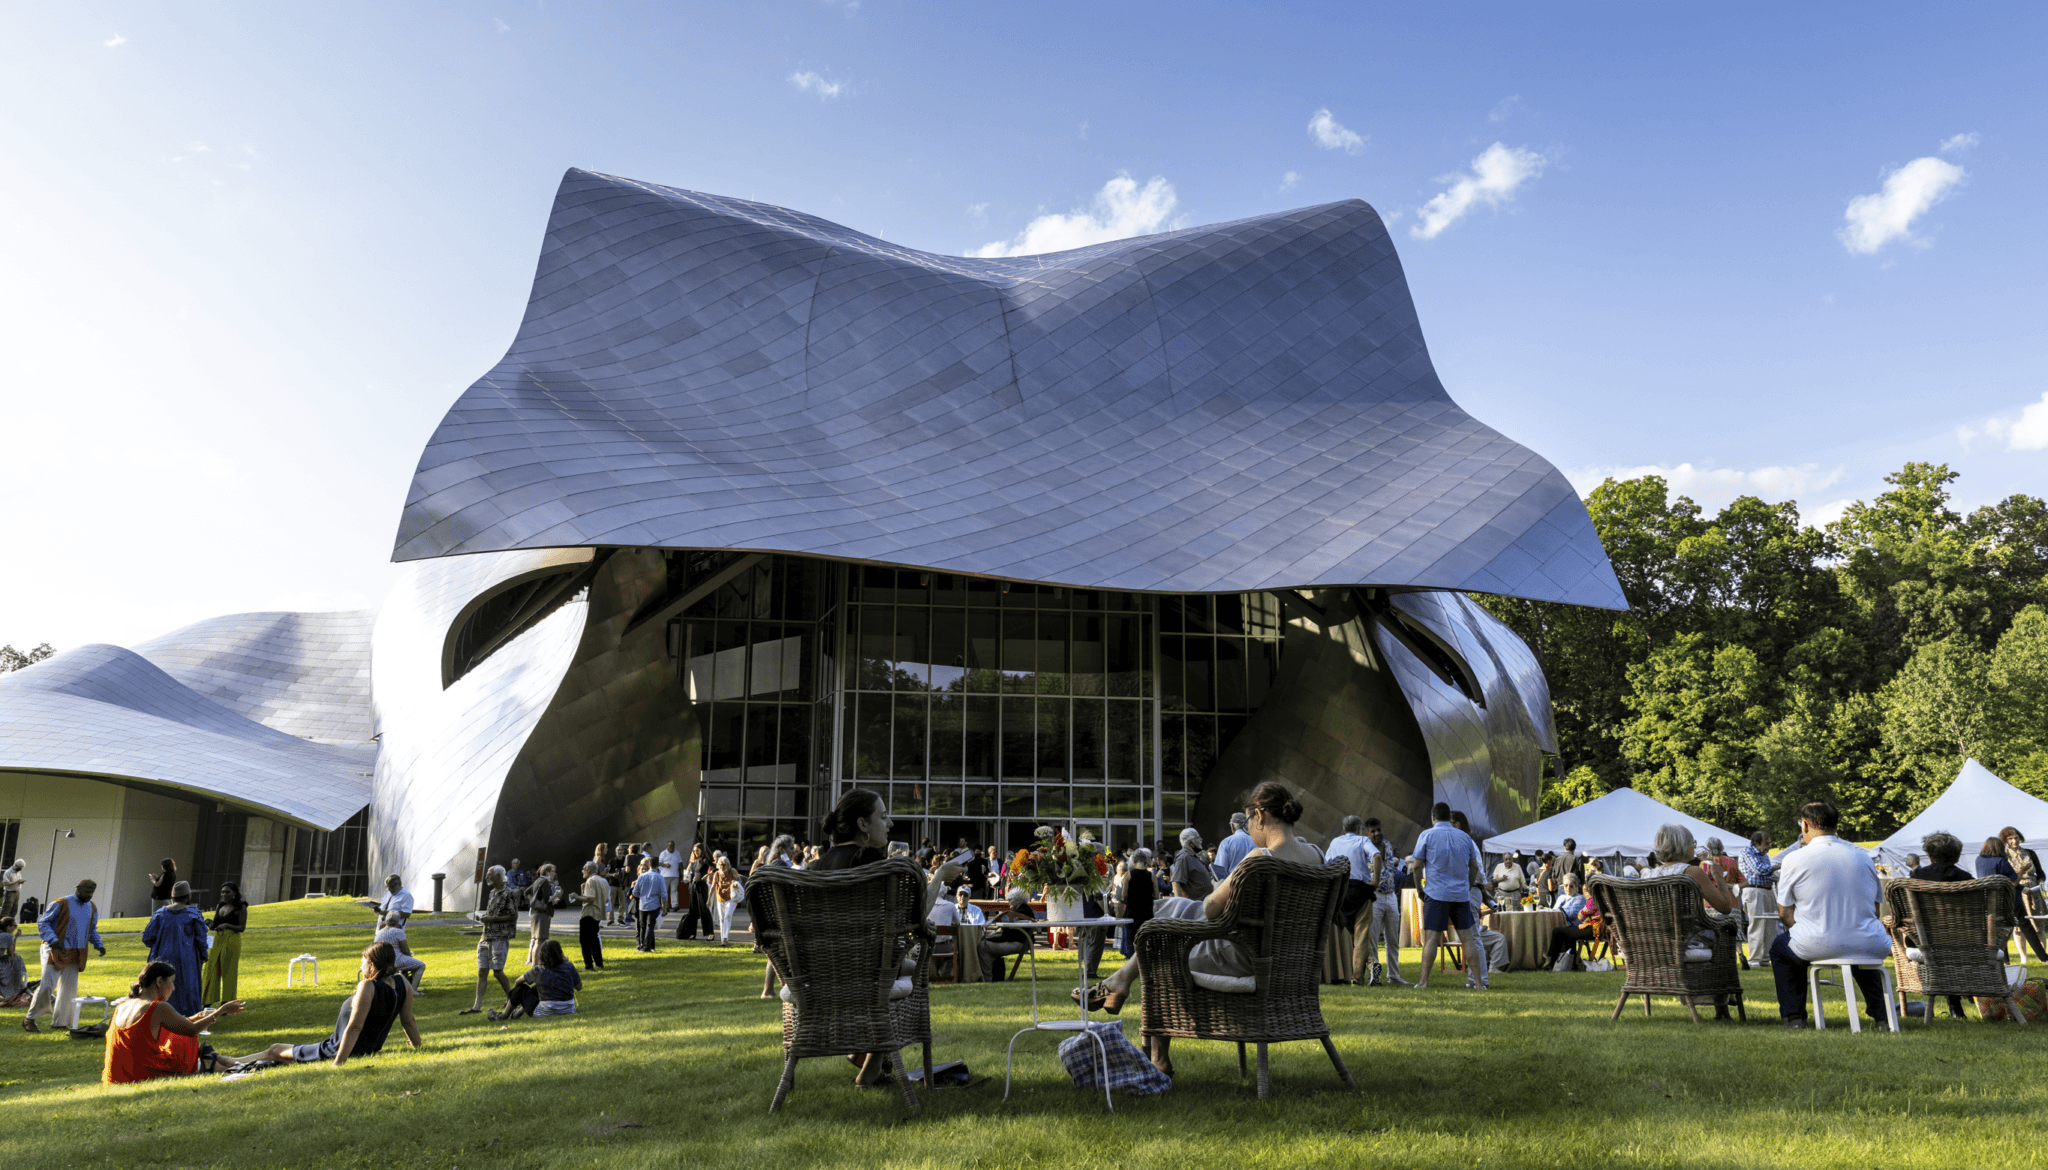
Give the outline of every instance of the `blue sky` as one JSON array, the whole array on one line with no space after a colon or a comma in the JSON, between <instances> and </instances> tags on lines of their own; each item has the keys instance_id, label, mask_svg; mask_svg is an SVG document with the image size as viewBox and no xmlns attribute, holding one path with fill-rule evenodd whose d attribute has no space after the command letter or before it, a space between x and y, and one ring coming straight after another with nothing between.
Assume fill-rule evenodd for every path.
<instances>
[{"instance_id":1,"label":"blue sky","mask_svg":"<svg viewBox=\"0 0 2048 1170\"><path fill-rule=\"evenodd\" d=\"M522 309L553 190L569 165L780 204L934 252L1052 246L1358 197L1390 219L1438 370L1460 404L1589 485L1606 472L1662 468L1705 504L1750 490L1824 517L1908 459L1950 462L1966 504L2048 491L2048 244L2039 197L2048 186L2046 10L2033 6L1785 6L942 5L806 1L739 6L523 3L477 5L0 5L2 281L0 285L0 537L12 554L0 581L0 642L132 642L212 614L252 609L375 606L394 578L386 559L413 462L447 405L507 347Z\"/></svg>"}]
</instances>

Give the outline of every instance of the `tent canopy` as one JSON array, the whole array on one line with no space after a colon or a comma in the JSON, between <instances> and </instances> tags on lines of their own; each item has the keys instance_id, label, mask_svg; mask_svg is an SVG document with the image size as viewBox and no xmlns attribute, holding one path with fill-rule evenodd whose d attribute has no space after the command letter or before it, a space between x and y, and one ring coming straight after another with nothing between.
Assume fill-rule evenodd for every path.
<instances>
[{"instance_id":1,"label":"tent canopy","mask_svg":"<svg viewBox=\"0 0 2048 1170\"><path fill-rule=\"evenodd\" d=\"M1486 840L1483 847L1489 853L1531 852L1541 850L1558 851L1567 837L1575 840L1581 855L1624 854L1643 857L1652 851L1656 830L1665 823L1679 823L1691 830L1697 844L1716 836L1729 849L1748 839L1682 813L1634 789L1622 788L1559 814Z\"/></svg>"},{"instance_id":2,"label":"tent canopy","mask_svg":"<svg viewBox=\"0 0 2048 1170\"><path fill-rule=\"evenodd\" d=\"M2016 827L2030 841L2048 837L2048 803L2007 783L1973 759L1967 759L1954 782L1921 813L1871 850L1877 862L1895 867L1903 865L1907 854L1920 854L1925 862L1921 839L1936 831L1950 832L1962 840L1964 868L1985 839L1996 836L2003 827Z\"/></svg>"}]
</instances>

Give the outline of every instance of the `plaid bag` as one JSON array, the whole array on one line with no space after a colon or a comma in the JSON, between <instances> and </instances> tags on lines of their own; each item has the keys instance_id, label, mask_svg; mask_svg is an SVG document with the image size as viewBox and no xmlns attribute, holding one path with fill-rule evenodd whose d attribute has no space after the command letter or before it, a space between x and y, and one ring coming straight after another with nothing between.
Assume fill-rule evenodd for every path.
<instances>
[{"instance_id":1,"label":"plaid bag","mask_svg":"<svg viewBox=\"0 0 2048 1170\"><path fill-rule=\"evenodd\" d=\"M2048 1017L2048 988L2039 980L2028 980L2014 992L2027 1023L2037 1023ZM2001 1021L2010 1018L2010 1008L2003 998L1977 997L1977 1005L1982 1019L1989 1021Z\"/></svg>"},{"instance_id":2,"label":"plaid bag","mask_svg":"<svg viewBox=\"0 0 2048 1170\"><path fill-rule=\"evenodd\" d=\"M1100 1039L1107 1055L1110 1088L1138 1095L1152 1095L1170 1088L1171 1081L1122 1032L1120 1023L1105 1022L1090 1025L1091 1032ZM1075 1035L1058 1045L1059 1058L1077 1087L1086 1089L1101 1088L1102 1052L1088 1035Z\"/></svg>"}]
</instances>

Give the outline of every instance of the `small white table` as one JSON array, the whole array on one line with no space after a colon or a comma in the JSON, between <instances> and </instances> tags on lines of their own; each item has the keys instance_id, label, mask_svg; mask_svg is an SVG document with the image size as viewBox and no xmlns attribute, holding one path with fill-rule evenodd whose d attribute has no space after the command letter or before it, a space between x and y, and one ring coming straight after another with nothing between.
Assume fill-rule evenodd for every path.
<instances>
[{"instance_id":1,"label":"small white table","mask_svg":"<svg viewBox=\"0 0 2048 1170\"><path fill-rule=\"evenodd\" d=\"M1014 1034L1006 1054L1006 1080L1004 1100L1008 1099L1012 1082L1015 1044L1021 1036L1035 1032L1076 1033L1088 1036L1098 1047L1106 1106L1113 1112L1114 1106L1109 1090L1109 1075L1106 1046L1090 1025L1087 999L1088 977L1085 963L1078 963L1077 985L1080 991L1079 1016L1074 1019L1040 1019L1036 987L1035 946L1030 953L1033 1024ZM1075 930L1094 928L1107 929L1129 924L1134 920L1107 917L1081 920L1034 920L1030 922L990 921L985 928L991 932L1009 928L1027 931L1060 929Z\"/></svg>"}]
</instances>

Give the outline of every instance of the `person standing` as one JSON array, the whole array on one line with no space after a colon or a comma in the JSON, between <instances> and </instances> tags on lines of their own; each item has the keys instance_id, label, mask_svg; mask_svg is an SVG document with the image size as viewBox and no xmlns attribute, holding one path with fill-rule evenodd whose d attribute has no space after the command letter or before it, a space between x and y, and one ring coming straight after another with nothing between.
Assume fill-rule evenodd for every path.
<instances>
[{"instance_id":1,"label":"person standing","mask_svg":"<svg viewBox=\"0 0 2048 1170\"><path fill-rule=\"evenodd\" d=\"M600 930L601 921L609 902L609 885L600 874L600 863L594 859L583 866L584 880L579 893L579 938L585 971L604 969L604 960Z\"/></svg>"},{"instance_id":2,"label":"person standing","mask_svg":"<svg viewBox=\"0 0 2048 1170\"><path fill-rule=\"evenodd\" d=\"M743 891L736 870L722 852L716 855L714 870L710 878L711 894L715 909L720 947L729 945L731 922L737 902Z\"/></svg>"},{"instance_id":3,"label":"person standing","mask_svg":"<svg viewBox=\"0 0 2048 1170\"><path fill-rule=\"evenodd\" d=\"M665 885L664 910L672 911L680 908L680 884L682 856L676 849L676 843L671 839L658 857L659 870Z\"/></svg>"},{"instance_id":4,"label":"person standing","mask_svg":"<svg viewBox=\"0 0 2048 1170\"><path fill-rule=\"evenodd\" d=\"M1510 959L1510 945L1503 934L1491 930L1485 925L1487 910L1484 892L1482 868L1471 881L1468 899L1474 918L1474 935L1478 939L1480 952L1476 960L1468 959L1468 987L1475 981L1482 990L1490 985L1489 972L1503 970ZM1483 853L1472 833L1468 818L1461 810L1451 811L1451 825L1470 838L1483 863Z\"/></svg>"},{"instance_id":5,"label":"person standing","mask_svg":"<svg viewBox=\"0 0 2048 1170\"><path fill-rule=\"evenodd\" d=\"M26 880L25 861L18 859L0 874L0 917L16 917L20 911L22 892Z\"/></svg>"},{"instance_id":6,"label":"person standing","mask_svg":"<svg viewBox=\"0 0 2048 1170\"><path fill-rule=\"evenodd\" d=\"M2023 887L2018 872L2007 858L2005 842L1996 836L1985 840L1975 861L1975 870L1978 878L2004 876L2014 884L2013 912L2018 928L2026 944L2040 961L2048 963L2048 951L2044 951L2041 937L2026 913L2023 897Z\"/></svg>"},{"instance_id":7,"label":"person standing","mask_svg":"<svg viewBox=\"0 0 2048 1170\"><path fill-rule=\"evenodd\" d=\"M1240 861L1256 848L1247 830L1248 819L1244 812L1231 814L1230 821L1233 830L1218 846L1211 867L1213 877L1218 880L1228 876Z\"/></svg>"},{"instance_id":8,"label":"person standing","mask_svg":"<svg viewBox=\"0 0 2048 1170\"><path fill-rule=\"evenodd\" d=\"M1786 1027L1806 1028L1810 959L1839 955L1880 956L1890 952L1890 938L1875 910L1884 893L1872 859L1863 849L1839 839L1835 833L1840 813L1827 801L1812 801L1800 806L1801 848L1781 862L1776 895L1785 931L1774 940L1770 953L1781 1017ZM1880 971L1874 967L1856 967L1853 973L1869 1016L1884 1026L1890 1023L1890 1009Z\"/></svg>"},{"instance_id":9,"label":"person standing","mask_svg":"<svg viewBox=\"0 0 2048 1170\"><path fill-rule=\"evenodd\" d=\"M212 918L213 946L207 955L201 1001L205 1006L237 999L239 959L249 911L236 883L230 882L222 885Z\"/></svg>"},{"instance_id":10,"label":"person standing","mask_svg":"<svg viewBox=\"0 0 2048 1170\"><path fill-rule=\"evenodd\" d=\"M1121 916L1132 921L1122 928L1120 952L1127 958L1134 953L1137 930L1153 918L1157 897L1157 888L1151 868L1153 857L1151 850L1140 847L1131 852L1123 893L1124 908Z\"/></svg>"},{"instance_id":11,"label":"person standing","mask_svg":"<svg viewBox=\"0 0 2048 1170\"><path fill-rule=\"evenodd\" d=\"M1337 933L1334 944L1341 948L1347 945L1342 933L1350 933L1349 949L1341 952L1348 958L1355 958L1358 951L1358 937L1361 932L1369 930L1373 895L1371 858L1375 850L1364 833L1364 820L1354 814L1343 818L1341 833L1332 839L1324 854L1327 862L1343 861L1349 866L1346 886L1336 911L1333 927ZM1353 966L1353 981L1358 972Z\"/></svg>"},{"instance_id":12,"label":"person standing","mask_svg":"<svg viewBox=\"0 0 2048 1170\"><path fill-rule=\"evenodd\" d=\"M511 995L511 985L504 973L511 938L516 929L518 914L518 894L508 883L504 866L491 866L487 872L483 907L470 915L483 926L483 932L477 948L477 976L473 1006L457 1014L477 1014L483 1011L482 998L488 982L493 975L506 995Z\"/></svg>"},{"instance_id":13,"label":"person standing","mask_svg":"<svg viewBox=\"0 0 2048 1170\"><path fill-rule=\"evenodd\" d=\"M1749 842L1735 859L1742 882L1741 903L1747 919L1745 942L1747 953L1744 966L1769 965L1773 942L1781 928L1778 905L1773 889L1778 879L1778 865L1768 856L1772 838L1767 831L1759 830L1751 834Z\"/></svg>"},{"instance_id":14,"label":"person standing","mask_svg":"<svg viewBox=\"0 0 2048 1170\"><path fill-rule=\"evenodd\" d=\"M1367 840L1376 850L1369 860L1374 897L1369 908L1369 926L1355 935L1353 961L1354 985L1373 986L1388 982L1406 986L1399 970L1399 954L1401 923L1401 904L1398 878L1399 868L1392 848L1385 839L1382 824L1377 818L1367 818L1364 822ZM1385 947L1386 964L1383 968L1379 962L1381 942Z\"/></svg>"},{"instance_id":15,"label":"person standing","mask_svg":"<svg viewBox=\"0 0 2048 1170\"><path fill-rule=\"evenodd\" d=\"M38 918L38 932L41 939L41 979L22 1022L23 1030L33 1033L40 1031L36 1023L37 1016L49 1016L53 1024L58 1020L70 1020L79 976L87 965L86 947L90 945L103 958L107 952L97 931L97 908L92 902L97 883L90 878L79 882L73 895L56 900Z\"/></svg>"},{"instance_id":16,"label":"person standing","mask_svg":"<svg viewBox=\"0 0 2048 1170\"><path fill-rule=\"evenodd\" d=\"M687 903L683 908L683 917L676 929L677 939L696 939L700 925L707 940L715 933L707 881L710 867L705 847L700 841L693 845L689 859L683 870L683 883L687 893Z\"/></svg>"},{"instance_id":17,"label":"person standing","mask_svg":"<svg viewBox=\"0 0 2048 1170\"><path fill-rule=\"evenodd\" d=\"M542 945L547 941L551 933L552 919L560 893L555 866L551 863L543 863L536 871L528 890L529 916L528 967L533 965Z\"/></svg>"},{"instance_id":18,"label":"person standing","mask_svg":"<svg viewBox=\"0 0 2048 1170\"><path fill-rule=\"evenodd\" d=\"M1409 863L1410 871L1422 880L1424 924L1422 970L1416 988L1426 988L1442 935L1454 929L1466 955L1484 955L1476 936L1477 926L1470 900L1472 886L1480 881L1479 854L1472 838L1450 824L1450 809L1446 802L1437 802L1432 809L1432 825L1419 836ZM1483 967L1473 964L1480 973L1476 980L1468 973L1468 987L1484 989Z\"/></svg>"},{"instance_id":19,"label":"person standing","mask_svg":"<svg viewBox=\"0 0 2048 1170\"><path fill-rule=\"evenodd\" d=\"M153 913L169 905L172 898L172 890L179 880L174 858L163 858L161 864L161 872L146 879L151 885L151 909Z\"/></svg>"},{"instance_id":20,"label":"person standing","mask_svg":"<svg viewBox=\"0 0 2048 1170\"><path fill-rule=\"evenodd\" d=\"M149 949L150 958L171 964L177 972L176 986L169 1000L173 1009L188 1017L200 1013L203 973L208 949L206 924L203 914L190 903L189 883L180 880L172 888L171 903L154 913L142 934L142 941Z\"/></svg>"},{"instance_id":21,"label":"person standing","mask_svg":"<svg viewBox=\"0 0 2048 1170\"><path fill-rule=\"evenodd\" d=\"M655 859L643 856L639 866L639 873L632 891L636 905L637 950L650 953L656 950L656 940L661 910L667 887L665 881L657 871Z\"/></svg>"},{"instance_id":22,"label":"person standing","mask_svg":"<svg viewBox=\"0 0 2048 1170\"><path fill-rule=\"evenodd\" d=\"M1564 879L1567 875L1576 876L1582 889L1584 880L1583 861L1578 853L1575 839L1565 838L1563 842L1563 851L1558 857L1554 870L1558 894L1563 895Z\"/></svg>"},{"instance_id":23,"label":"person standing","mask_svg":"<svg viewBox=\"0 0 2048 1170\"><path fill-rule=\"evenodd\" d=\"M1169 877L1174 896L1200 902L1213 891L1217 879L1202 856L1202 838L1196 829L1189 827L1180 832L1180 848L1171 866Z\"/></svg>"},{"instance_id":24,"label":"person standing","mask_svg":"<svg viewBox=\"0 0 2048 1170\"><path fill-rule=\"evenodd\" d=\"M971 847L971 856L965 866L973 898L987 899L991 896L990 875L990 867L985 850L978 847Z\"/></svg>"}]
</instances>

